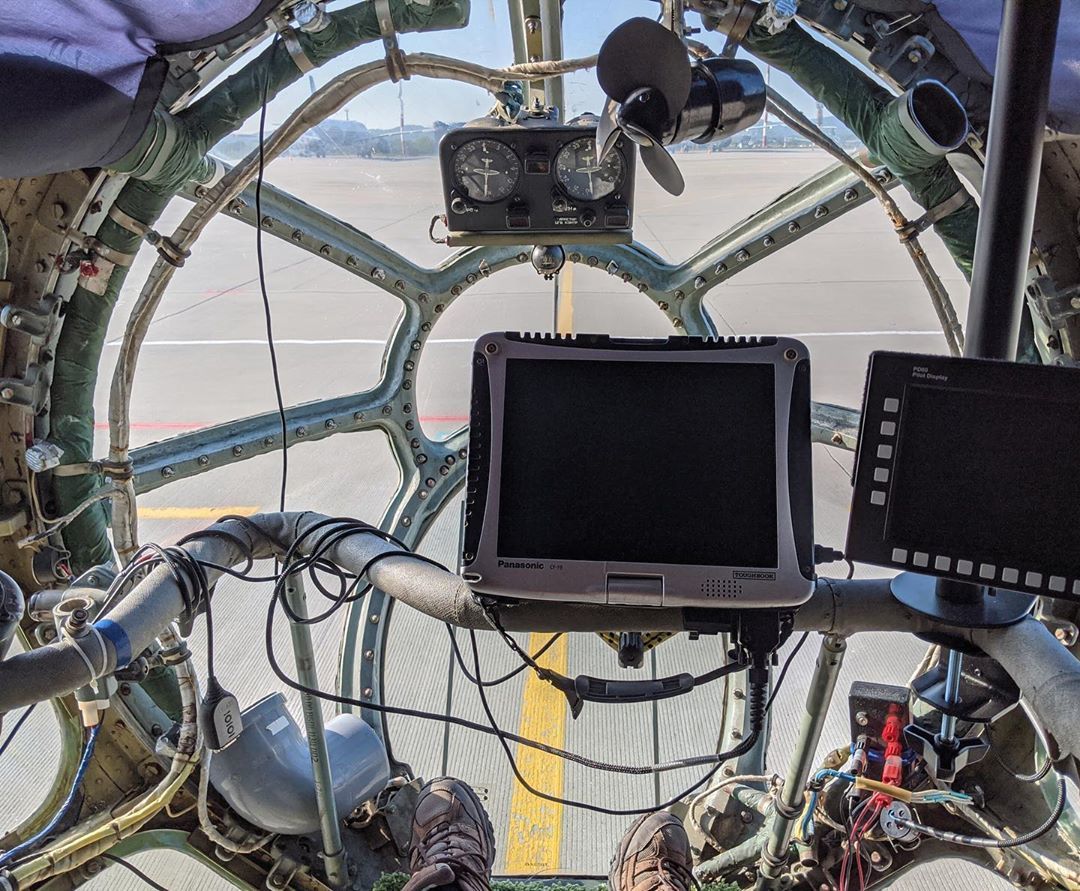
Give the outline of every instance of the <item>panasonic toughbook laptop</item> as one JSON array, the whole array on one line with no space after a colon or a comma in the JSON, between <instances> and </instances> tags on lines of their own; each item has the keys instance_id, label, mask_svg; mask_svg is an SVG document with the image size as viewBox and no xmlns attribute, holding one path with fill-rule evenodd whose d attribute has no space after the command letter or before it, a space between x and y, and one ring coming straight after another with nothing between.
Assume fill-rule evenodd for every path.
<instances>
[{"instance_id":1,"label":"panasonic toughbook laptop","mask_svg":"<svg viewBox=\"0 0 1080 891\"><path fill-rule=\"evenodd\" d=\"M591 335L565 336L489 334L477 341L473 359L472 421L461 572L475 591L493 596L581 603L667 606L770 607L798 605L810 597L813 575L813 554L809 356L804 344L788 338L707 339L687 337L647 340Z\"/></svg>"}]
</instances>

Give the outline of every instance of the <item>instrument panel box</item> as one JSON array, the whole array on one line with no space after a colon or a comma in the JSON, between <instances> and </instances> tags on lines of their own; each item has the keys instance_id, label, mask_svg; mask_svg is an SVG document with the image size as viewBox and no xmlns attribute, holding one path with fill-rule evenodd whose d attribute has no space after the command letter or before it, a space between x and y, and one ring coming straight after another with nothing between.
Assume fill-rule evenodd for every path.
<instances>
[{"instance_id":1,"label":"instrument panel box","mask_svg":"<svg viewBox=\"0 0 1080 891\"><path fill-rule=\"evenodd\" d=\"M520 244L547 245L632 242L636 147L623 136L603 161L596 158L595 125L555 125L546 120L500 125L487 119L444 134L439 149L449 245Z\"/></svg>"}]
</instances>

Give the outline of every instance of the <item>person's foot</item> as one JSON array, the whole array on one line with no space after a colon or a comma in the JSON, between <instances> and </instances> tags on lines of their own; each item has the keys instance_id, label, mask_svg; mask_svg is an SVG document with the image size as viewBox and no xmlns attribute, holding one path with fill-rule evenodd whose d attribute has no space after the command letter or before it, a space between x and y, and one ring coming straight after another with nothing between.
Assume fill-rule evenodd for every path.
<instances>
[{"instance_id":1,"label":"person's foot","mask_svg":"<svg viewBox=\"0 0 1080 891\"><path fill-rule=\"evenodd\" d=\"M688 836L681 822L668 812L660 811L643 817L633 824L623 838L613 859L609 879L610 891L687 891L695 885L692 875L692 856Z\"/></svg>"},{"instance_id":2,"label":"person's foot","mask_svg":"<svg viewBox=\"0 0 1080 891\"><path fill-rule=\"evenodd\" d=\"M494 833L488 816L475 792L464 782L451 778L440 778L427 783L421 790L413 818L410 863L411 878L402 891L414 891L450 887L465 891L489 891L491 871L495 855Z\"/></svg>"}]
</instances>

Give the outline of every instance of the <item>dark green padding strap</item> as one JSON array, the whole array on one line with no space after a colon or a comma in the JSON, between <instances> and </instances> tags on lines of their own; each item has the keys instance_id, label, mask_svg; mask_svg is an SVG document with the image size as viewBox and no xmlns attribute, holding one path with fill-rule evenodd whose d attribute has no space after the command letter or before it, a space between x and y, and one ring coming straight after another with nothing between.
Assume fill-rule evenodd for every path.
<instances>
[{"instance_id":1,"label":"dark green padding strap","mask_svg":"<svg viewBox=\"0 0 1080 891\"><path fill-rule=\"evenodd\" d=\"M786 73L851 129L867 147L874 159L894 173L919 204L929 211L966 189L943 155L929 152L910 133L902 119L906 98L894 96L838 53L816 40L800 26L793 24L775 36L755 22L744 41L746 49L768 64ZM937 221L934 227L965 277L970 280L979 210L971 198L963 206Z\"/></svg>"}]
</instances>

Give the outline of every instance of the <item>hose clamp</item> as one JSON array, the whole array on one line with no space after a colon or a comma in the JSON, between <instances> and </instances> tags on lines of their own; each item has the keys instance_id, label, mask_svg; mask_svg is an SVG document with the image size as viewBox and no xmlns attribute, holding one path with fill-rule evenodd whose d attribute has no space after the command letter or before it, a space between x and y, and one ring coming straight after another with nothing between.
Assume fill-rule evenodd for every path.
<instances>
[{"instance_id":1,"label":"hose clamp","mask_svg":"<svg viewBox=\"0 0 1080 891\"><path fill-rule=\"evenodd\" d=\"M396 83L402 80L410 79L405 60L405 56L398 43L389 0L374 0L374 6L386 54L385 61L392 82Z\"/></svg>"},{"instance_id":2,"label":"hose clamp","mask_svg":"<svg viewBox=\"0 0 1080 891\"><path fill-rule=\"evenodd\" d=\"M906 242L917 236L946 217L968 206L973 200L967 190L961 187L957 192L929 210L917 219L897 228L901 242Z\"/></svg>"},{"instance_id":3,"label":"hose clamp","mask_svg":"<svg viewBox=\"0 0 1080 891\"><path fill-rule=\"evenodd\" d=\"M295 29L291 27L284 27L280 32L285 47L297 68L302 74L311 72L317 67L305 52Z\"/></svg>"}]
</instances>

